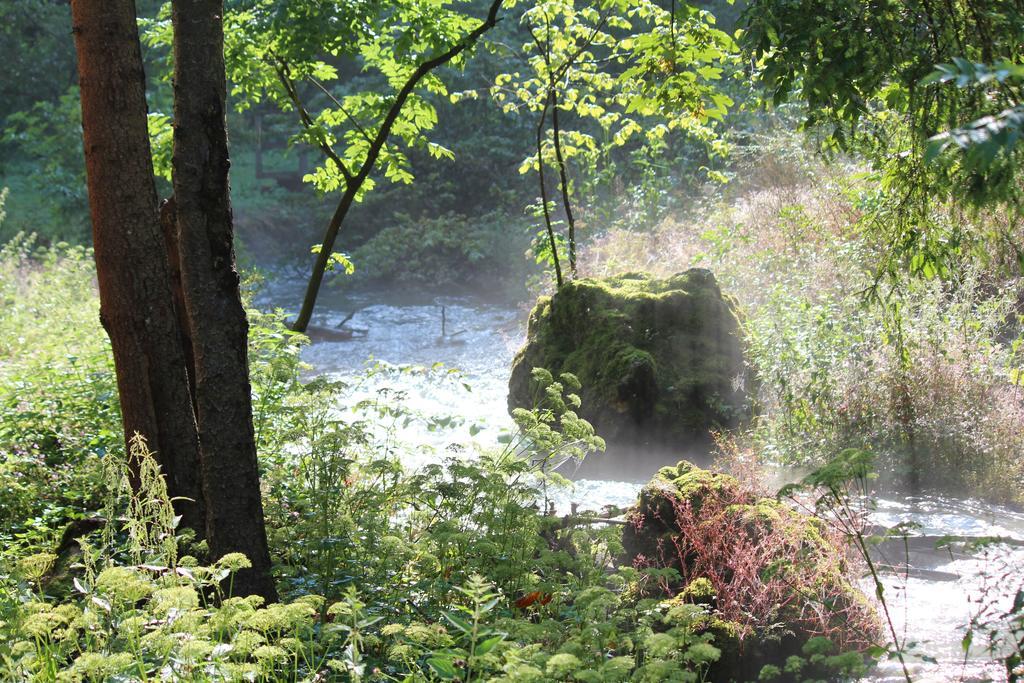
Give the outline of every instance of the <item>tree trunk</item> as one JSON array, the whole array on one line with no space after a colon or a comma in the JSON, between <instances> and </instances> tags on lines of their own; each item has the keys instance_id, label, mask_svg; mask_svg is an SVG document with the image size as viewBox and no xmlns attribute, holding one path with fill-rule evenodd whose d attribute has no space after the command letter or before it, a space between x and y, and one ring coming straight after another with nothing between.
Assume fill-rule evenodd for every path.
<instances>
[{"instance_id":1,"label":"tree trunk","mask_svg":"<svg viewBox=\"0 0 1024 683\"><path fill-rule=\"evenodd\" d=\"M180 251L178 247L178 238L176 204L174 198L170 197L162 202L159 209L159 218L168 262L171 294L178 323L192 407L196 407L195 378L195 359L189 324L186 312L184 293L182 284ZM197 459L196 479L199 480L199 464ZM205 528L205 517L201 522Z\"/></svg>"},{"instance_id":2,"label":"tree trunk","mask_svg":"<svg viewBox=\"0 0 1024 683\"><path fill-rule=\"evenodd\" d=\"M254 565L233 579L237 594L259 594L270 600L276 599L265 532L253 423L247 356L247 320L241 303L233 247L233 230L228 177L229 164L225 114L225 69L223 55L222 1L218 0L173 0L172 9L175 72L174 87L175 114L173 172L182 286L195 362L195 390L201 453L201 477L207 512L207 540L214 559L231 552L243 552Z\"/></svg>"},{"instance_id":3,"label":"tree trunk","mask_svg":"<svg viewBox=\"0 0 1024 683\"><path fill-rule=\"evenodd\" d=\"M199 489L197 429L190 398L184 351L170 289L168 262L159 225L157 199L147 128L147 106L134 0L76 0L71 3L80 82L87 183L103 325L109 335L113 352L126 442L137 432L145 436L165 472L170 495L189 499L174 503L184 525L203 533L205 516Z\"/></svg>"}]
</instances>

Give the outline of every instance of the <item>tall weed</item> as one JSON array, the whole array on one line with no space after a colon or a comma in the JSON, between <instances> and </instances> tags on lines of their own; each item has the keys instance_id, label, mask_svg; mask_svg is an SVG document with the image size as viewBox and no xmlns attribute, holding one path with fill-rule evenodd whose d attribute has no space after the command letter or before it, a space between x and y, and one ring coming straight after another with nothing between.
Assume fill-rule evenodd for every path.
<instances>
[{"instance_id":1,"label":"tall weed","mask_svg":"<svg viewBox=\"0 0 1024 683\"><path fill-rule=\"evenodd\" d=\"M107 338L100 325L91 254L86 248L59 245L49 249L37 248L32 238L21 236L0 248L0 413L4 414L0 429L0 544L47 545L61 521L81 515L83 510L99 508L103 457L124 452L115 379Z\"/></svg>"},{"instance_id":2,"label":"tall weed","mask_svg":"<svg viewBox=\"0 0 1024 683\"><path fill-rule=\"evenodd\" d=\"M855 167L824 164L803 154L767 152L747 158L736 186L698 204L690 213L669 218L649 231L610 230L590 243L583 253L583 273L597 276L638 269L665 275L698 265L714 270L725 292L735 297L744 312L748 357L759 379L760 415L752 431L759 450L775 462L814 466L850 446L878 451L881 465L895 483L979 495L1001 502L1024 503L1024 433L1018 428L1024 415L1024 392L1020 391L1023 279L1014 275L1012 251L983 255L964 243L943 274L889 277L883 266L912 271L912 264L890 264L894 251L886 241L878 187ZM1014 224L1007 216L963 213L949 206L935 206L935 224L971 221L981 226L975 231L1002 234L1012 244Z\"/></svg>"}]
</instances>

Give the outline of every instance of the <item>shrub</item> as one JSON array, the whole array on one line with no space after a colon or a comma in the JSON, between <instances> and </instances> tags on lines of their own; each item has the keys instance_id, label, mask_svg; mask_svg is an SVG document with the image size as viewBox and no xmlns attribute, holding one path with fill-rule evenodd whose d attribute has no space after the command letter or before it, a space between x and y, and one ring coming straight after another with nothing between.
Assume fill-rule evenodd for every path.
<instances>
[{"instance_id":1,"label":"shrub","mask_svg":"<svg viewBox=\"0 0 1024 683\"><path fill-rule=\"evenodd\" d=\"M47 577L59 559L51 553L22 556L12 571L0 574L0 675L8 679L87 680L170 678L177 680L298 680L338 678L344 680L596 680L658 680L665 675L698 679L718 654L709 635L697 633L698 615L668 618L666 607L639 605L624 592L629 577L608 573L609 559L619 552L616 527L595 530L566 523L533 507L548 476L516 454L528 453L535 462L548 462L566 450L581 456L580 439L599 445L585 425L574 423L570 409L578 401L549 376L545 404L517 415L523 430L503 449L474 463L456 460L407 475L392 461L387 468L352 450L345 484L330 492L313 485L324 480L304 476L270 480L271 524L289 524L287 563L326 573L285 584L290 600L274 606L231 596L230 575L248 564L243 556L229 556L204 566L167 545L170 505L157 477L136 493L110 486L109 524L99 539L81 541L81 561L69 593L55 593ZM316 560L323 547L314 544L323 513L331 521L348 519L331 567ZM307 433L314 458L343 442ZM144 471L153 461L142 440L133 442L132 456ZM283 500L295 502L298 515L275 519ZM554 424L571 424L575 432L563 438L551 429ZM316 584L335 595L326 599L310 591ZM312 506L310 524L303 521L305 505ZM0 566L10 567L15 558L7 554ZM273 545L280 557L285 540Z\"/></svg>"},{"instance_id":2,"label":"shrub","mask_svg":"<svg viewBox=\"0 0 1024 683\"><path fill-rule=\"evenodd\" d=\"M733 650L722 662L751 674L763 663L782 664L814 638L824 638L844 651L864 650L878 641L879 625L873 609L856 587L844 549L843 539L822 523L772 498L764 498L730 475L697 468L684 460L674 467L664 467L642 491L638 505L629 514L623 538L626 556L643 574L637 589L642 593L669 597L671 605L709 605L713 619L706 627L724 644L735 641ZM730 676L718 670L723 679Z\"/></svg>"},{"instance_id":3,"label":"shrub","mask_svg":"<svg viewBox=\"0 0 1024 683\"><path fill-rule=\"evenodd\" d=\"M767 165L752 158L739 185L700 204L687 216L675 215L648 231L610 230L586 246L580 259L584 274L605 275L641 269L664 277L696 265L712 269L726 294L734 296L746 315L747 357L758 377L760 418L752 435L757 451L772 461L800 465L819 465L847 447L869 448L878 451L880 466L898 483L979 495L999 502L1024 502L1024 438L1018 428L1024 411L1024 394L1021 390L1021 308L1024 286L1005 248L986 255L964 242L943 273L879 279L880 272L906 273L916 266L895 261L893 247L885 241L885 215L878 212L881 193L852 168L821 165L798 155L774 155ZM999 213L963 215L951 207L936 205L933 221L940 225L973 222L972 234L1002 234L1001 243L1019 241L1019 227ZM760 182L766 167L770 172L769 182ZM790 159L781 171L777 159Z\"/></svg>"},{"instance_id":4,"label":"shrub","mask_svg":"<svg viewBox=\"0 0 1024 683\"><path fill-rule=\"evenodd\" d=\"M33 468L16 461L0 474L24 488L0 509L14 523L0 551L0 679L85 680L172 678L179 680L496 680L581 681L705 679L721 648L705 625L714 616L706 605L675 605L628 590L640 578L636 568L616 565L622 550L622 528L589 511L560 518L553 513L552 493L566 482L550 472L553 464L599 449L603 443L577 414L579 384L573 377L536 373L538 404L515 413L516 432L484 453L449 452L425 467L410 471L399 462L417 447L402 442L396 429L407 420L426 419L405 407L393 390L367 397L362 379L300 381L302 337L286 330L281 313L250 313L254 409L272 554L285 603L270 606L231 596L230 576L247 562L238 556L200 560L203 549L173 537L173 517L157 476L146 476L150 488L136 493L123 486L123 463L150 458L137 440L130 454L123 451L108 345L96 319L96 299L87 250L64 248L37 251L23 240L2 252L4 330L0 392L18 410L3 422L2 447L39 463ZM104 510L105 527L54 553L53 539L71 518L93 516ZM459 420L432 418L431 426L448 429ZM462 381L444 369L434 369L439 381Z\"/></svg>"},{"instance_id":5,"label":"shrub","mask_svg":"<svg viewBox=\"0 0 1024 683\"><path fill-rule=\"evenodd\" d=\"M86 248L58 245L51 249L38 249L31 238L19 237L0 249L0 366L0 454L0 543L48 544L63 522L98 507L103 457L124 451L115 379L107 338L100 327L91 254Z\"/></svg>"},{"instance_id":6,"label":"shrub","mask_svg":"<svg viewBox=\"0 0 1024 683\"><path fill-rule=\"evenodd\" d=\"M478 281L509 283L523 274L523 263L518 257L526 248L525 228L503 212L499 211L472 217L451 212L433 218L397 215L393 224L386 227L353 252L352 260L356 268L356 276L364 280L449 286Z\"/></svg>"}]
</instances>

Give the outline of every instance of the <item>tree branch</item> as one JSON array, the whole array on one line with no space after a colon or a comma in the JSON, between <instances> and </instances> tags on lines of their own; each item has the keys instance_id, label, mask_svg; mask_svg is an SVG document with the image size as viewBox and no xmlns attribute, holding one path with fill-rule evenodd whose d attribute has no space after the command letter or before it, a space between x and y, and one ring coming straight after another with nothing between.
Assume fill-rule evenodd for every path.
<instances>
[{"instance_id":1,"label":"tree branch","mask_svg":"<svg viewBox=\"0 0 1024 683\"><path fill-rule=\"evenodd\" d=\"M373 139L366 130L353 115L349 113L345 107L327 88L312 76L308 76L307 79L321 90L335 105L352 124L356 129L368 142L372 143Z\"/></svg>"},{"instance_id":2,"label":"tree branch","mask_svg":"<svg viewBox=\"0 0 1024 683\"><path fill-rule=\"evenodd\" d=\"M367 155L359 170L349 182L325 232L320 251L315 262L300 311L292 326L293 331L304 331L309 323L323 277L340 228L359 190L375 166L381 152L404 105L421 80L432 71L448 63L460 54L475 45L482 36L499 22L498 13L504 0L493 0L486 17L481 24L448 50L420 64L409 77L398 93L367 151Z\"/></svg>"},{"instance_id":3,"label":"tree branch","mask_svg":"<svg viewBox=\"0 0 1024 683\"><path fill-rule=\"evenodd\" d=\"M302 103L290 73L290 67L283 59L272 55L275 61L273 65L279 80L284 88L286 93L298 112L302 125L309 131L316 127L312 118ZM333 148L322 135L317 134L317 143L327 158L334 162L348 185L352 183L354 178Z\"/></svg>"}]
</instances>

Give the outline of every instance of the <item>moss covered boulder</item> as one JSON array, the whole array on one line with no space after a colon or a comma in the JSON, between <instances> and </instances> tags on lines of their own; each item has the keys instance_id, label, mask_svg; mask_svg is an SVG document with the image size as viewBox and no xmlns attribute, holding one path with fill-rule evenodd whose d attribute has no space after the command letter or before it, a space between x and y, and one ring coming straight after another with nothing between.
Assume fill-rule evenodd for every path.
<instances>
[{"instance_id":1,"label":"moss covered boulder","mask_svg":"<svg viewBox=\"0 0 1024 683\"><path fill-rule=\"evenodd\" d=\"M720 291L714 276L707 270L693 269L664 280L640 274L628 274L605 279L581 279L566 284L554 296L541 298L530 316L527 343L515 358L510 383L509 408L533 407L537 398L531 383L531 369L542 366L554 374L573 373L582 382L583 416L612 445L679 448L694 442L707 442L711 428L731 428L749 416L749 402L743 388L745 375L738 321L732 305Z\"/></svg>"},{"instance_id":2,"label":"moss covered boulder","mask_svg":"<svg viewBox=\"0 0 1024 683\"><path fill-rule=\"evenodd\" d=\"M707 629L722 652L711 680L756 680L765 665L784 667L789 656L808 657L808 668L801 673L808 676L812 662L823 679L863 665L859 653L879 637L879 623L872 605L856 586L841 540L819 520L803 514L776 499L761 497L728 474L704 470L682 460L675 466L662 468L642 490L623 532L624 562L644 571L635 591L639 597L662 599L669 608L681 605L701 606Z\"/></svg>"}]
</instances>

